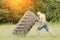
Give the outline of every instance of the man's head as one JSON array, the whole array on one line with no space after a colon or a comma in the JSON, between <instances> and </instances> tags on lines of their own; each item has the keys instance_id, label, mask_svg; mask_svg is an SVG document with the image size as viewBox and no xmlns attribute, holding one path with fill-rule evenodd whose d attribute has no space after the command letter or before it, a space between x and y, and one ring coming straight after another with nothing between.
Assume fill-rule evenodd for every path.
<instances>
[{"instance_id":1,"label":"man's head","mask_svg":"<svg viewBox=\"0 0 60 40\"><path fill-rule=\"evenodd\" d=\"M42 14L39 10L37 13L38 17L39 16Z\"/></svg>"}]
</instances>

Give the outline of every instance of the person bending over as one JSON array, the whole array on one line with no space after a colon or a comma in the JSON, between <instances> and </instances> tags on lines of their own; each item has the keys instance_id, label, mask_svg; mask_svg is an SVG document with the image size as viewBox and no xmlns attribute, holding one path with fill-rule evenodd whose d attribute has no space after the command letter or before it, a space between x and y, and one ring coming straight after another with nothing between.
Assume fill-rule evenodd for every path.
<instances>
[{"instance_id":1,"label":"person bending over","mask_svg":"<svg viewBox=\"0 0 60 40\"><path fill-rule=\"evenodd\" d=\"M37 29L38 34L41 35L39 31L44 28L46 31L50 33L54 36L54 33L49 29L47 24L46 21L46 16L39 11L37 13L38 18L37 19L39 23L40 21L41 25L39 25L39 27Z\"/></svg>"}]
</instances>

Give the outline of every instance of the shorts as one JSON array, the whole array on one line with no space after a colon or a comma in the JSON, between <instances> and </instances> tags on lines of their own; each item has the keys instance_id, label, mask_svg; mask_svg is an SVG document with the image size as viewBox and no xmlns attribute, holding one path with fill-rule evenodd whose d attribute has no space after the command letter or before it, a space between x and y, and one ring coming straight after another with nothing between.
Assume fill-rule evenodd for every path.
<instances>
[{"instance_id":1,"label":"shorts","mask_svg":"<svg viewBox=\"0 0 60 40\"><path fill-rule=\"evenodd\" d=\"M39 24L38 30L41 30L43 27L47 32L49 30L46 22L42 22L40 26Z\"/></svg>"}]
</instances>

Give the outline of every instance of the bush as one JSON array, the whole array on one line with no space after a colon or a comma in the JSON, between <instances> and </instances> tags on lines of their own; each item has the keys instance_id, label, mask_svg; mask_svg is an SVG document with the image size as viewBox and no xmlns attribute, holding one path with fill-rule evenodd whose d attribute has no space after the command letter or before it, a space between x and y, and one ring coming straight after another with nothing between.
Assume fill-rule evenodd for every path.
<instances>
[{"instance_id":1,"label":"bush","mask_svg":"<svg viewBox=\"0 0 60 40\"><path fill-rule=\"evenodd\" d=\"M37 11L40 11L46 15L47 17L47 21L58 22L59 22L60 16L60 3L55 0L37 0L37 1L33 7L32 6L31 10L34 10L35 14ZM36 9L33 9L34 8Z\"/></svg>"},{"instance_id":2,"label":"bush","mask_svg":"<svg viewBox=\"0 0 60 40\"><path fill-rule=\"evenodd\" d=\"M23 10L16 10L16 9L13 11L14 10L10 11L10 8L4 6L4 4L1 0L0 3L0 23L8 23L6 22L13 23L17 23L21 17L22 17L25 12L25 11L29 9L30 10L36 14L38 12L36 11L41 11L43 13L47 16L47 21L58 22L60 21L60 2L58 2L55 0L36 0L34 4L33 4L29 7Z\"/></svg>"},{"instance_id":3,"label":"bush","mask_svg":"<svg viewBox=\"0 0 60 40\"><path fill-rule=\"evenodd\" d=\"M6 22L11 23L17 23L19 19L20 19L23 14L22 12L22 14L17 12L11 13L6 9L0 9L0 23L8 23Z\"/></svg>"}]
</instances>

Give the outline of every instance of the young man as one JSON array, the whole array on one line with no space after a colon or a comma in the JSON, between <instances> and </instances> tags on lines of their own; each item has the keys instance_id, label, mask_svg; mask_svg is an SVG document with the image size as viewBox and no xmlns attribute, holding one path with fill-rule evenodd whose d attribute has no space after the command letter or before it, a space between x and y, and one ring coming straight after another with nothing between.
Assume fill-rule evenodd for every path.
<instances>
[{"instance_id":1,"label":"young man","mask_svg":"<svg viewBox=\"0 0 60 40\"><path fill-rule=\"evenodd\" d=\"M40 21L41 25L40 24L37 30L38 34L41 35L39 31L40 30L43 28L54 36L53 32L50 30L49 29L46 22L46 16L40 12L39 11L37 12L38 18L37 19L39 23Z\"/></svg>"}]
</instances>

